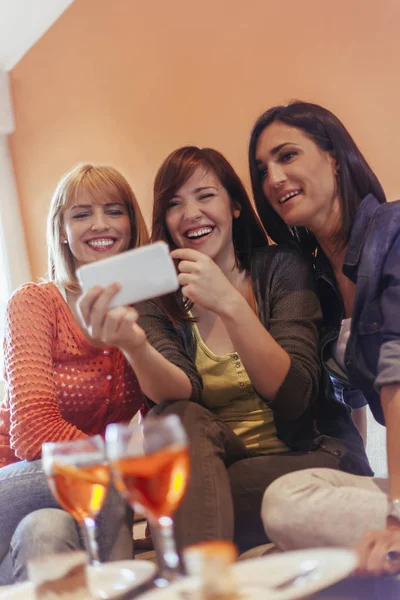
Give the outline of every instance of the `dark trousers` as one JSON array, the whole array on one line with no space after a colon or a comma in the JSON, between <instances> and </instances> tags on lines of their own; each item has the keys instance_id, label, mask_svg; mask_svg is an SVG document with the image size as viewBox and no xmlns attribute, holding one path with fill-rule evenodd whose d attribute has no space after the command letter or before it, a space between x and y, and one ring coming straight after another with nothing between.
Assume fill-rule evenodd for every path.
<instances>
[{"instance_id":1,"label":"dark trousers","mask_svg":"<svg viewBox=\"0 0 400 600\"><path fill-rule=\"evenodd\" d=\"M262 498L267 487L276 479L286 473L308 468L321 467L339 469L339 459L326 451L320 449L313 451L295 451L273 455L256 455L247 450L243 443L227 424L217 418L212 412L197 404L189 401L176 401L164 403L153 408L149 414L165 416L171 414L179 416L188 435L190 447L191 471L187 491L174 517L176 540L179 549L191 544L206 540L221 539L234 540L242 551L267 542L260 515Z\"/></svg>"}]
</instances>

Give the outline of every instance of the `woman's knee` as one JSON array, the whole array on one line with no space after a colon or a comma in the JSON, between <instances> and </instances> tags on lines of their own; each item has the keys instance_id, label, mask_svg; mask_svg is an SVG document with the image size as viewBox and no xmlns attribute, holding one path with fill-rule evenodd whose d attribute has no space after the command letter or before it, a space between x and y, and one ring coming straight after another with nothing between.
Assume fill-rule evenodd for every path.
<instances>
[{"instance_id":1,"label":"woman's knee","mask_svg":"<svg viewBox=\"0 0 400 600\"><path fill-rule=\"evenodd\" d=\"M323 468L312 468L284 475L271 484L266 491L263 498L261 516L267 536L284 550L305 546L305 542L301 539L306 536L310 523L323 517L324 506L331 494L332 486L336 480L343 474L336 470Z\"/></svg>"},{"instance_id":2,"label":"woman's knee","mask_svg":"<svg viewBox=\"0 0 400 600\"><path fill-rule=\"evenodd\" d=\"M279 478L270 485L265 492L262 503L261 514L262 519L267 536L274 541L281 539L288 530L292 529L298 525L299 520L302 521L305 517L304 513L308 510L309 503L308 502L311 491L318 484L313 475L314 469L307 469L305 470L286 474Z\"/></svg>"},{"instance_id":3,"label":"woman's knee","mask_svg":"<svg viewBox=\"0 0 400 600\"><path fill-rule=\"evenodd\" d=\"M47 553L59 552L79 548L80 542L77 526L72 516L63 510L50 508L35 511L26 516L19 524L15 532L11 541L12 548L16 548L19 545L29 549L29 553L34 550L34 554L43 555Z\"/></svg>"},{"instance_id":4,"label":"woman's knee","mask_svg":"<svg viewBox=\"0 0 400 600\"><path fill-rule=\"evenodd\" d=\"M11 540L10 549L13 567L13 572L12 576L14 581L24 581L27 577L27 565L29 560L42 557L51 554L75 550L81 548L80 540L75 520L67 513L60 509L42 509L33 512L26 516L19 524Z\"/></svg>"}]
</instances>

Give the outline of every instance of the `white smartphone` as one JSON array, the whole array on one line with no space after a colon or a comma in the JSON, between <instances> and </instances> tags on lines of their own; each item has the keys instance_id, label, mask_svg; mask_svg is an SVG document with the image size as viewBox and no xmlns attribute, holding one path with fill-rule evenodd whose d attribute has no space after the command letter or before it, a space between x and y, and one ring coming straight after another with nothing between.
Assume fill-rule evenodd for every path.
<instances>
[{"instance_id":1,"label":"white smartphone","mask_svg":"<svg viewBox=\"0 0 400 600\"><path fill-rule=\"evenodd\" d=\"M90 263L77 269L76 273L83 293L97 285L105 287L114 283L119 283L121 288L110 304L111 309L118 306L133 304L148 299L160 296L177 290L179 286L175 267L169 252L168 245L163 241L158 242L123 252L114 256Z\"/></svg>"}]
</instances>

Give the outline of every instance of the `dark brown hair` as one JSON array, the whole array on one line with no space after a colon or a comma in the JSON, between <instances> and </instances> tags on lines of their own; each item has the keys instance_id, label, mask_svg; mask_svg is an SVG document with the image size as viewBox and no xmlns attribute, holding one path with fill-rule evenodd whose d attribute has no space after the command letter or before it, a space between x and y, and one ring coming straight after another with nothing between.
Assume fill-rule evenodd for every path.
<instances>
[{"instance_id":1,"label":"dark brown hair","mask_svg":"<svg viewBox=\"0 0 400 600\"><path fill-rule=\"evenodd\" d=\"M276 106L269 109L258 118L251 132L249 147L249 162L252 187L256 206L265 229L270 237L277 243L296 241L304 249L313 251L317 243L312 233L303 227L289 227L273 209L264 194L261 179L256 162L256 149L259 138L264 129L274 122L280 122L303 131L320 149L331 154L335 158L338 168L337 178L342 210L342 224L339 244L346 244L349 238L356 211L363 198L371 192L380 203L386 202L386 198L382 186L346 128L335 115L328 110L316 104L296 101L285 106Z\"/></svg>"},{"instance_id":2,"label":"dark brown hair","mask_svg":"<svg viewBox=\"0 0 400 600\"><path fill-rule=\"evenodd\" d=\"M217 151L209 148L202 149L192 146L186 146L176 150L167 157L160 167L156 175L154 185L154 198L151 241L163 240L168 243L171 250L176 248L169 234L166 224L166 212L170 201L178 191L190 178L199 166L213 171L228 194L234 206L241 210L238 218L233 219L232 231L234 248L239 269L250 271L251 261L255 248L267 245L268 241L243 184L233 168L223 155ZM180 291L160 299L160 303L175 323L191 320L188 314L190 303L184 303Z\"/></svg>"}]
</instances>

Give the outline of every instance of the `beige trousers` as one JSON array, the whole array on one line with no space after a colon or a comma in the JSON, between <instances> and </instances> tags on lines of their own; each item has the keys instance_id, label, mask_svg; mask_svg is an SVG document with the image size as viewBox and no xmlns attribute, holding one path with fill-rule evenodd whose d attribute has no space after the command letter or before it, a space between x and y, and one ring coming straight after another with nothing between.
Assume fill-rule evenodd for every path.
<instances>
[{"instance_id":1,"label":"beige trousers","mask_svg":"<svg viewBox=\"0 0 400 600\"><path fill-rule=\"evenodd\" d=\"M341 546L350 547L356 545L366 531L373 529L383 529L386 523L388 480L353 475L336 470L321 468L313 468L284 475L269 486L264 496L262 506L262 518L267 535L280 549L285 550L330 546Z\"/></svg>"}]
</instances>

